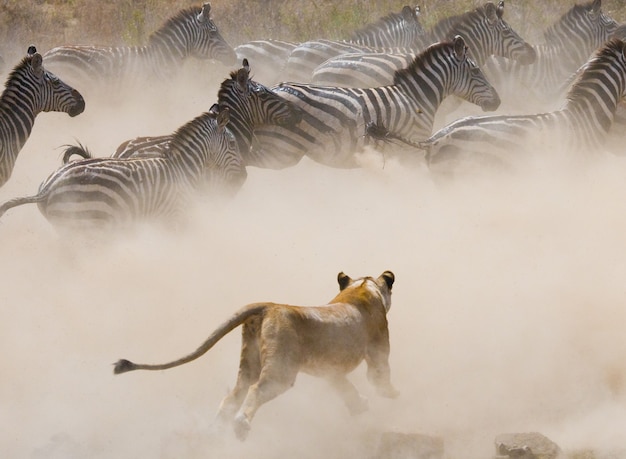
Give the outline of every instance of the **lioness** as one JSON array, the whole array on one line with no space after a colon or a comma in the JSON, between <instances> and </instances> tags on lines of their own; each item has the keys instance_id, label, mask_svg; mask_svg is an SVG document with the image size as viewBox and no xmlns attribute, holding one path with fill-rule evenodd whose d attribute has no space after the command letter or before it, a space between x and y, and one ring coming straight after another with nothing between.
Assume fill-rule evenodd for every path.
<instances>
[{"instance_id":1,"label":"lioness","mask_svg":"<svg viewBox=\"0 0 626 459\"><path fill-rule=\"evenodd\" d=\"M367 410L367 401L345 376L357 367L363 359L368 363L367 376L380 395L392 398L399 394L391 385L388 359L390 350L387 314L391 305L391 291L395 278L393 272L385 271L376 279L369 277L352 279L341 271L337 278L341 292L325 306L307 307L270 303L256 303L245 306L215 330L196 351L180 359L164 364L138 364L122 359L115 364L114 373L118 374L137 369L162 370L178 366L196 359L211 349L223 336L242 324L242 344L239 373L235 388L222 400L217 419L234 423L235 435L243 441L249 432L252 419L260 406L284 392L294 384L297 374L301 371L328 379L341 396L352 414Z\"/></svg>"}]
</instances>

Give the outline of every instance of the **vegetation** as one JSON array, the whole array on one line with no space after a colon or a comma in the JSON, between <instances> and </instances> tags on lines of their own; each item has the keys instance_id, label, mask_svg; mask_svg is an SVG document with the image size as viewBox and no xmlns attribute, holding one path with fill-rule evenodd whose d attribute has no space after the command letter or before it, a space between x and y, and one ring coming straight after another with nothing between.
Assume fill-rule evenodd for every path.
<instances>
[{"instance_id":1,"label":"vegetation","mask_svg":"<svg viewBox=\"0 0 626 459\"><path fill-rule=\"evenodd\" d=\"M20 0L4 0L0 6L0 38L3 45L0 52L10 63L22 55L30 43L43 50L62 44L80 44L135 45L143 43L149 34L180 9L200 4L202 0L195 2L187 0L116 0L105 2L97 0L61 0L24 2ZM211 0L213 15L223 36L234 46L253 39L274 38L301 41L313 38L346 38L352 31L393 11L398 12L408 2L400 0L345 0L338 2L331 0ZM541 32L572 6L576 1L553 0L545 3L533 0L507 0L504 18L530 42L541 41ZM428 27L444 17L466 11L484 3L476 0L423 0L419 2L423 26ZM626 0L603 0L603 9L620 23L626 21Z\"/></svg>"}]
</instances>

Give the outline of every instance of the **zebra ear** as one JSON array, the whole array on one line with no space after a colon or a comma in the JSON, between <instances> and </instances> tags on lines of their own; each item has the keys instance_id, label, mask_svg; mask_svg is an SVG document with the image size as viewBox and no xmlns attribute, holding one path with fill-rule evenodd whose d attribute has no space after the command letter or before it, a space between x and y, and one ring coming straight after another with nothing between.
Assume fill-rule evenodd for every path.
<instances>
[{"instance_id":1,"label":"zebra ear","mask_svg":"<svg viewBox=\"0 0 626 459\"><path fill-rule=\"evenodd\" d=\"M199 22L209 21L210 19L211 4L207 2L203 4L201 11L197 18Z\"/></svg>"},{"instance_id":2,"label":"zebra ear","mask_svg":"<svg viewBox=\"0 0 626 459\"><path fill-rule=\"evenodd\" d=\"M250 72L250 68L249 63L247 58L244 58L242 63L242 67L249 72Z\"/></svg>"},{"instance_id":3,"label":"zebra ear","mask_svg":"<svg viewBox=\"0 0 626 459\"><path fill-rule=\"evenodd\" d=\"M228 107L227 107L219 111L217 117L218 129L218 133L222 133L224 129L228 123L230 119L230 111Z\"/></svg>"},{"instance_id":4,"label":"zebra ear","mask_svg":"<svg viewBox=\"0 0 626 459\"><path fill-rule=\"evenodd\" d=\"M240 88L240 90L246 94L248 94L248 86L249 72L249 68L245 66L244 66L237 71L237 83Z\"/></svg>"},{"instance_id":5,"label":"zebra ear","mask_svg":"<svg viewBox=\"0 0 626 459\"><path fill-rule=\"evenodd\" d=\"M593 14L597 14L600 12L601 8L601 0L594 0L594 1L591 8L591 12L595 13Z\"/></svg>"},{"instance_id":6,"label":"zebra ear","mask_svg":"<svg viewBox=\"0 0 626 459\"><path fill-rule=\"evenodd\" d=\"M34 74L38 76L42 75L43 73L42 57L40 53L36 53L32 55L31 62L31 68Z\"/></svg>"},{"instance_id":7,"label":"zebra ear","mask_svg":"<svg viewBox=\"0 0 626 459\"><path fill-rule=\"evenodd\" d=\"M407 5L405 6L404 6L402 10L401 15L406 22L414 22L417 20L417 16L419 12L419 9L414 9Z\"/></svg>"},{"instance_id":8,"label":"zebra ear","mask_svg":"<svg viewBox=\"0 0 626 459\"><path fill-rule=\"evenodd\" d=\"M491 25L495 24L498 19L498 15L496 7L492 2L489 2L485 4L485 13L488 23Z\"/></svg>"},{"instance_id":9,"label":"zebra ear","mask_svg":"<svg viewBox=\"0 0 626 459\"><path fill-rule=\"evenodd\" d=\"M504 0L500 0L500 1L497 8L497 15L499 19L502 19L504 11Z\"/></svg>"},{"instance_id":10,"label":"zebra ear","mask_svg":"<svg viewBox=\"0 0 626 459\"><path fill-rule=\"evenodd\" d=\"M345 289L352 281L352 280L349 276L342 272L338 273L337 279L340 289L340 291Z\"/></svg>"},{"instance_id":11,"label":"zebra ear","mask_svg":"<svg viewBox=\"0 0 626 459\"><path fill-rule=\"evenodd\" d=\"M454 45L454 52L455 56L459 61L463 61L466 57L467 49L467 47L464 40L460 35L456 35L454 38L453 47Z\"/></svg>"},{"instance_id":12,"label":"zebra ear","mask_svg":"<svg viewBox=\"0 0 626 459\"><path fill-rule=\"evenodd\" d=\"M27 55L29 55L29 56L34 54L37 53L37 49L36 49L35 45L30 45L27 50Z\"/></svg>"},{"instance_id":13,"label":"zebra ear","mask_svg":"<svg viewBox=\"0 0 626 459\"><path fill-rule=\"evenodd\" d=\"M219 110L219 105L216 103L214 103L209 110L209 113L213 115L217 118L218 113L219 115L220 108Z\"/></svg>"}]
</instances>

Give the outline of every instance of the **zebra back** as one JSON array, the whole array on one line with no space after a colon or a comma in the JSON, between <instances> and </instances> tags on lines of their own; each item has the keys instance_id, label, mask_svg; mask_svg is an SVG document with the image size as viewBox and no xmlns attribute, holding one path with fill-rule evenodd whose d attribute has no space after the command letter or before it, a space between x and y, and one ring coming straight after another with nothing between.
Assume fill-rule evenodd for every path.
<instances>
[{"instance_id":1,"label":"zebra back","mask_svg":"<svg viewBox=\"0 0 626 459\"><path fill-rule=\"evenodd\" d=\"M514 98L524 87L523 100L527 102L531 96L536 103L547 104L563 94L561 90L568 77L587 61L590 55L617 31L617 23L602 10L601 0L594 0L583 4L579 4L572 7L544 32L544 43L534 46L537 56L536 62L527 66L521 66L517 63L501 59L490 59L485 68L486 73L498 88L510 98Z\"/></svg>"},{"instance_id":2,"label":"zebra back","mask_svg":"<svg viewBox=\"0 0 626 459\"><path fill-rule=\"evenodd\" d=\"M30 46L27 54L8 76L3 93L0 97L0 186L4 185L11 176L18 155L33 129L35 118L41 112L55 111L64 112L73 117L83 112L85 107L85 101L80 93L43 67L41 54L37 53L35 47Z\"/></svg>"},{"instance_id":3,"label":"zebra back","mask_svg":"<svg viewBox=\"0 0 626 459\"><path fill-rule=\"evenodd\" d=\"M463 14L446 18L440 21L427 34L430 43L450 40L458 35L463 37L467 43L473 59L481 66L489 55L497 55L527 63L534 59L535 55L533 48L520 37L503 19L504 5L502 1L497 7L489 1L483 6ZM372 87L391 84L396 71L407 66L418 53L417 49L407 53L392 54L377 52L346 54L327 60L314 70L312 80L315 84L323 84L343 86Z\"/></svg>"},{"instance_id":4,"label":"zebra back","mask_svg":"<svg viewBox=\"0 0 626 459\"><path fill-rule=\"evenodd\" d=\"M530 158L540 158L544 161L556 159L559 163L586 160L598 154L614 121L618 105L626 95L626 43L619 39L612 39L600 48L587 62L567 94L565 104L558 110L539 114L487 117L469 117L455 122L441 129L423 143L431 169L445 172L488 159L508 168L517 168L523 164L527 165Z\"/></svg>"},{"instance_id":5,"label":"zebra back","mask_svg":"<svg viewBox=\"0 0 626 459\"><path fill-rule=\"evenodd\" d=\"M103 84L112 83L122 86L134 81L144 85L146 75L154 80L168 80L180 70L182 62L188 58L215 59L227 65L231 65L235 62L236 54L230 45L224 40L210 15L211 8L209 2L200 7L194 7L183 10L166 21L163 26L151 34L146 46L132 47L90 46L86 45L64 46L53 48L44 54L45 63L70 75L76 75L76 79L90 85L96 83Z\"/></svg>"},{"instance_id":6,"label":"zebra back","mask_svg":"<svg viewBox=\"0 0 626 459\"><path fill-rule=\"evenodd\" d=\"M233 136L226 128L229 118L228 109L217 114L204 114L185 124L174 133L166 154L152 157L114 158L93 158L70 162L51 174L42 184L38 193L33 196L11 200L0 206L0 215L13 207L28 203L37 203L41 212L51 223L60 228L90 227L96 229L106 229L130 225L138 221L178 217L194 194L216 191L232 193L240 187L246 176ZM206 183L209 176L213 179L212 183Z\"/></svg>"},{"instance_id":7,"label":"zebra back","mask_svg":"<svg viewBox=\"0 0 626 459\"><path fill-rule=\"evenodd\" d=\"M393 12L375 22L353 32L347 41L364 46L375 48L414 47L420 45L424 34L424 30L419 20L420 9L419 6L411 7L407 5L403 7L400 13Z\"/></svg>"},{"instance_id":8,"label":"zebra back","mask_svg":"<svg viewBox=\"0 0 626 459\"><path fill-rule=\"evenodd\" d=\"M394 85L372 88L342 88L290 83L279 84L274 90L298 106L303 112L302 120L298 125L288 128L278 126L264 127L254 131L260 146L252 151L256 166L277 168L294 165L305 155L318 162L333 167L358 167L357 154L369 142L363 135L366 126L371 122L379 122L409 138L424 138L431 134L435 113L444 97L450 94L458 94L488 110L494 110L499 104L497 93L467 54L467 49L463 37L458 37L452 42L439 43L430 47L408 67L397 73Z\"/></svg>"}]
</instances>

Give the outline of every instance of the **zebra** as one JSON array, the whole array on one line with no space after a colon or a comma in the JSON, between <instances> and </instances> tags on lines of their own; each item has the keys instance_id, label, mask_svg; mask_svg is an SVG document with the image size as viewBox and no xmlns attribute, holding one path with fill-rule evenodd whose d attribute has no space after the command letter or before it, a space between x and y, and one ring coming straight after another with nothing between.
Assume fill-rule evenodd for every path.
<instances>
[{"instance_id":1,"label":"zebra","mask_svg":"<svg viewBox=\"0 0 626 459\"><path fill-rule=\"evenodd\" d=\"M555 111L529 115L511 115L468 117L458 120L442 128L428 139L417 144L424 150L430 170L441 175L452 175L466 169L475 170L476 166L491 165L498 169L515 171L525 167L528 161L538 157L544 160L551 157L560 160L556 151L564 151L567 155L566 159L573 162L598 154L614 121L618 104L626 95L626 41L615 38L607 42L592 55L567 93L563 106Z\"/></svg>"},{"instance_id":2,"label":"zebra","mask_svg":"<svg viewBox=\"0 0 626 459\"><path fill-rule=\"evenodd\" d=\"M245 43L235 47L235 51L239 61L246 59L252 62L263 63L256 70L255 79L266 84L273 84L277 83L282 69L289 55L300 43L291 41L271 39L265 40L256 40Z\"/></svg>"},{"instance_id":3,"label":"zebra","mask_svg":"<svg viewBox=\"0 0 626 459\"><path fill-rule=\"evenodd\" d=\"M0 216L13 207L36 202L42 214L54 226L61 230L81 229L110 230L129 227L138 222L158 220L177 221L193 195L207 190L206 172L210 167L214 173L214 182L210 185L222 188L227 186L231 192L239 188L246 176L234 137L226 127L229 120L229 111L225 108L216 115L207 112L186 123L175 132L165 154L151 157L117 158L94 158L71 162L54 171L41 185L36 195L9 200L0 206Z\"/></svg>"},{"instance_id":4,"label":"zebra","mask_svg":"<svg viewBox=\"0 0 626 459\"><path fill-rule=\"evenodd\" d=\"M484 67L485 73L501 93L512 99L519 94L523 94L523 101L528 104L530 96L532 101L547 107L559 100L567 89L564 84L573 73L588 60L589 56L616 32L618 25L612 18L602 11L602 0L594 0L583 4L574 5L544 32L545 43L534 46L537 56L536 61L531 65L521 66L516 63L495 57L487 61Z\"/></svg>"},{"instance_id":5,"label":"zebra","mask_svg":"<svg viewBox=\"0 0 626 459\"><path fill-rule=\"evenodd\" d=\"M83 112L85 108L85 101L79 92L62 81L56 76L44 68L41 55L32 44L27 50L27 54L16 66L9 75L0 99L0 188L8 181L14 168L17 157L30 135L34 126L35 119L38 113L52 111L65 112L71 117L75 117Z\"/></svg>"},{"instance_id":6,"label":"zebra","mask_svg":"<svg viewBox=\"0 0 626 459\"><path fill-rule=\"evenodd\" d=\"M240 69L231 73L229 78L223 81L218 91L218 101L209 111L215 113L227 108L231 114L228 128L234 136L245 165L248 162L255 129L265 125L275 124L288 127L296 125L301 119L302 111L292 103L286 100L263 85L250 78L250 66L248 60L244 58ZM120 158L142 156L156 156L163 154L172 138L171 134L163 136L139 137L123 142L112 156ZM80 149L66 151L63 159L64 163L68 162L72 154L77 154L85 158L88 152Z\"/></svg>"},{"instance_id":7,"label":"zebra","mask_svg":"<svg viewBox=\"0 0 626 459\"><path fill-rule=\"evenodd\" d=\"M501 102L497 93L468 55L467 47L463 38L457 35L452 42L440 42L431 46L415 58L410 66L397 72L393 85L374 88L339 88L283 83L272 89L300 107L303 112L302 120L297 126L290 128L270 126L259 129L255 132L260 147L252 150L254 165L262 167L281 168L294 165L305 155L318 162L329 166L344 168L359 167L355 154L369 143L361 133L363 127L373 119L380 120L407 137L426 138L431 132L436 110L445 96L454 94L482 107L486 111L496 110Z\"/></svg>"},{"instance_id":8,"label":"zebra","mask_svg":"<svg viewBox=\"0 0 626 459\"><path fill-rule=\"evenodd\" d=\"M52 68L65 69L67 74L75 76L79 81L100 86L114 83L119 84L133 82L145 83L146 76L155 81L170 81L187 58L214 59L228 66L233 65L236 61L236 55L233 48L223 38L211 16L211 3L206 3L201 7L194 7L182 10L165 22L163 26L151 34L145 46L125 46L113 47L78 45L56 47L43 54L44 62Z\"/></svg>"},{"instance_id":9,"label":"zebra","mask_svg":"<svg viewBox=\"0 0 626 459\"><path fill-rule=\"evenodd\" d=\"M296 47L289 55L282 71L287 81L309 82L314 69L328 59L341 54L359 52L391 51L395 49L423 48L423 40L424 30L419 20L420 8L404 6L400 13L392 13L365 27L354 32L349 39L340 41L323 39L307 41Z\"/></svg>"},{"instance_id":10,"label":"zebra","mask_svg":"<svg viewBox=\"0 0 626 459\"><path fill-rule=\"evenodd\" d=\"M534 49L515 32L503 18L504 10L504 2L500 1L498 5L488 2L484 5L461 15L445 18L435 25L427 34L427 41L432 43L458 35L463 36L467 42L475 62L481 67L492 54L518 62L522 66L531 64L536 57ZM404 53L347 53L328 60L313 70L312 84L352 87L375 87L392 83L395 71L405 67L415 58L416 50Z\"/></svg>"}]
</instances>

